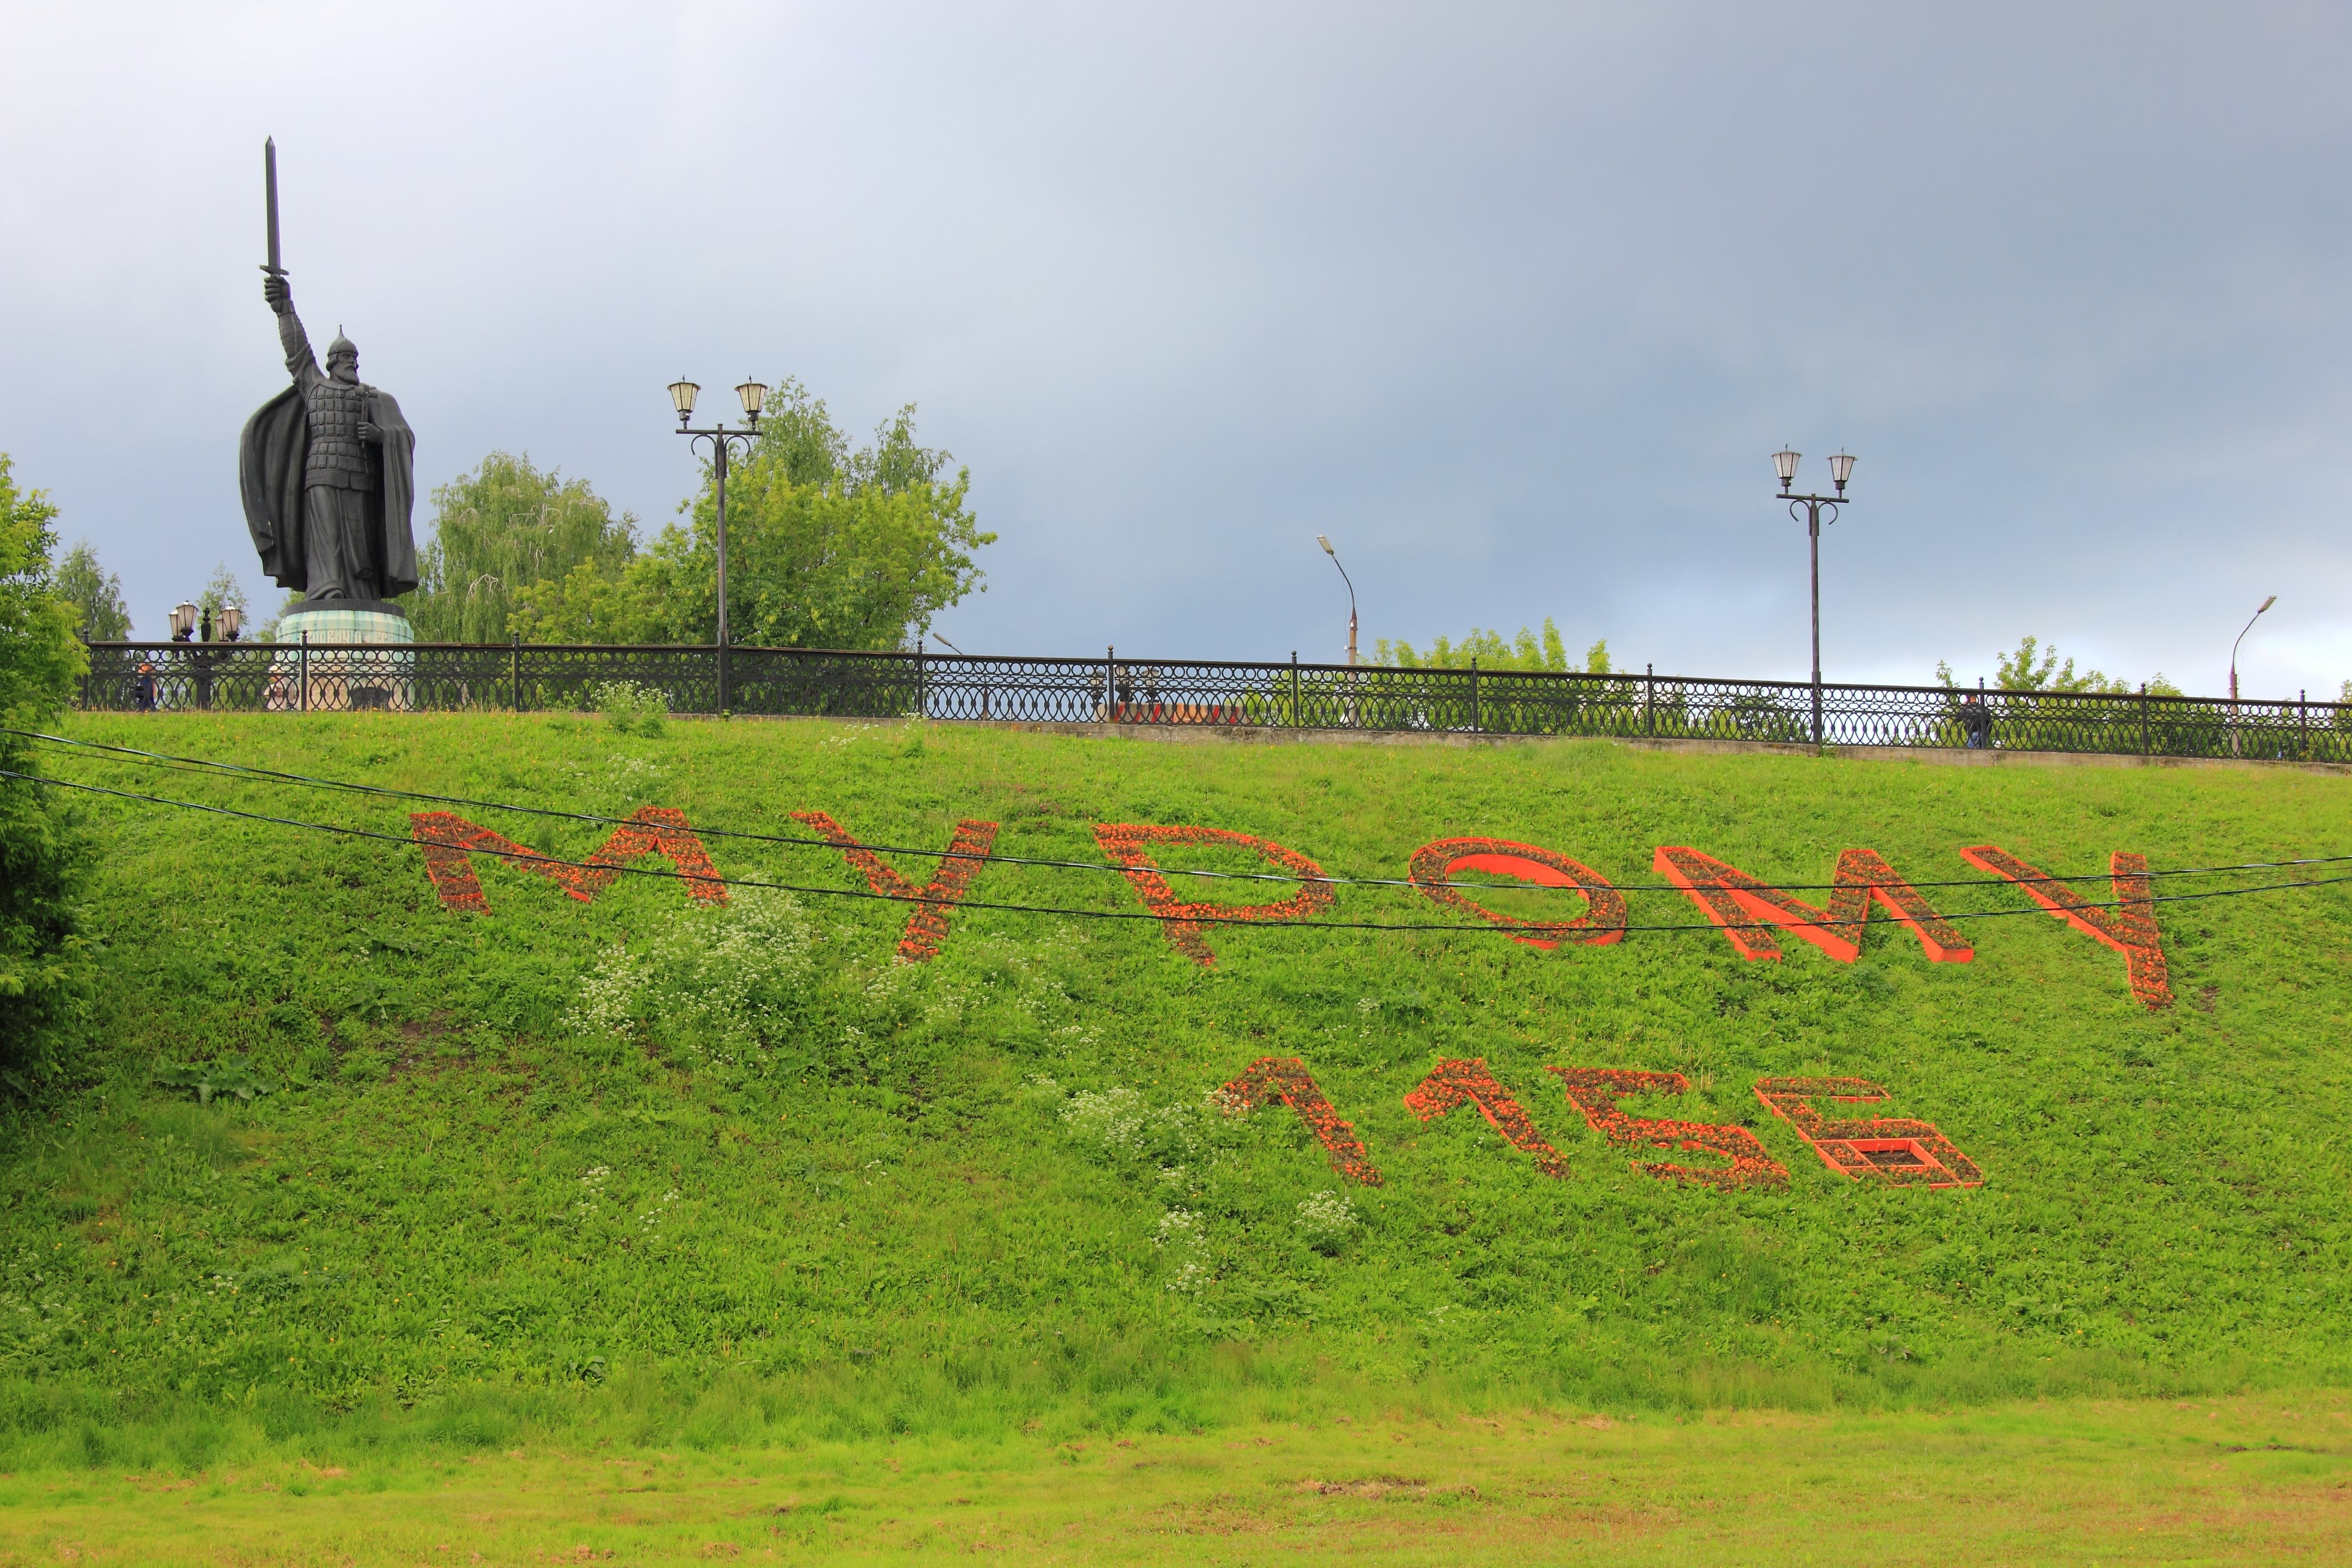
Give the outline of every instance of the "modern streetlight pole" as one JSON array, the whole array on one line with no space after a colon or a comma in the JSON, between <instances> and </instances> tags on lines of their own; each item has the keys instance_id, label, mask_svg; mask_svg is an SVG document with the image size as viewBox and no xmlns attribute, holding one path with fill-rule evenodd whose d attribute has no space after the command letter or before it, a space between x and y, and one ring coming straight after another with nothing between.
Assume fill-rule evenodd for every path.
<instances>
[{"instance_id":1,"label":"modern streetlight pole","mask_svg":"<svg viewBox=\"0 0 2352 1568\"><path fill-rule=\"evenodd\" d=\"M1346 583L1350 603L1350 614L1349 626L1348 664L1351 666L1358 664L1358 620L1356 601L1352 588L1352 581L1345 571L1328 536L1318 535L1318 541L1324 552L1331 558Z\"/></svg>"},{"instance_id":2,"label":"modern streetlight pole","mask_svg":"<svg viewBox=\"0 0 2352 1568\"><path fill-rule=\"evenodd\" d=\"M1349 626L1348 664L1351 671L1358 663L1358 621L1356 602L1351 580L1339 561L1335 549L1327 536L1318 535L1318 543L1340 571L1349 597L1350 612ZM1349 693L1344 710L1346 723L1350 729L1355 727L1357 716L1353 674L1348 675Z\"/></svg>"},{"instance_id":3,"label":"modern streetlight pole","mask_svg":"<svg viewBox=\"0 0 2352 1568\"><path fill-rule=\"evenodd\" d=\"M1843 505L1847 504L1845 490L1855 458L1843 452L1828 459L1836 495L1831 497L1790 493L1801 454L1786 448L1773 455L1780 487L1779 497L1788 501L1792 519L1798 517L1801 506L1808 527L1811 552L1811 740L1818 748L1823 742L1823 727L1820 639L1819 546L1823 521L1834 523Z\"/></svg>"},{"instance_id":4,"label":"modern streetlight pole","mask_svg":"<svg viewBox=\"0 0 2352 1568\"><path fill-rule=\"evenodd\" d=\"M2239 645L2261 615L2273 606L2278 596L2273 594L2267 597L2233 642L2231 658L2229 682L2231 750L2233 757L2240 754L2238 725L2239 684L2237 664Z\"/></svg>"},{"instance_id":5,"label":"modern streetlight pole","mask_svg":"<svg viewBox=\"0 0 2352 1568\"><path fill-rule=\"evenodd\" d=\"M742 442L747 452L754 440L768 386L748 378L736 388L745 417L744 427L730 432L722 420L706 429L689 427L699 390L698 384L682 378L667 387L679 422L678 433L690 437L690 445L709 441L713 454L716 509L716 552L718 708L722 715L728 711L728 648L730 643L727 580L727 532L726 486L730 448L734 442Z\"/></svg>"}]
</instances>

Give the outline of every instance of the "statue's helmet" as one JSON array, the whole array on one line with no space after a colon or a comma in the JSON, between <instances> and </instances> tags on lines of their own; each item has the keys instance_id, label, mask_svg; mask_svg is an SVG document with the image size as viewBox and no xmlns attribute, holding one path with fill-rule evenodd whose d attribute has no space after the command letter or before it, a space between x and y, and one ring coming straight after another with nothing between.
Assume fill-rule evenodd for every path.
<instances>
[{"instance_id":1,"label":"statue's helmet","mask_svg":"<svg viewBox=\"0 0 2352 1568\"><path fill-rule=\"evenodd\" d=\"M339 357L345 357L356 361L358 356L356 347L342 333L342 329L339 326L337 336L327 348L326 358L331 363Z\"/></svg>"}]
</instances>

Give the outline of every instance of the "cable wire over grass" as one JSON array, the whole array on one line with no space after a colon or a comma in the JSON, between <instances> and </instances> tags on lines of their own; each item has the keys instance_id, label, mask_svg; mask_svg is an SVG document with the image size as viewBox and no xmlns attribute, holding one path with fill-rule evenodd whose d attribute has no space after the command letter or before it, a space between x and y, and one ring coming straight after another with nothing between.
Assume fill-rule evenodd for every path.
<instances>
[{"instance_id":1,"label":"cable wire over grass","mask_svg":"<svg viewBox=\"0 0 2352 1568\"><path fill-rule=\"evenodd\" d=\"M547 856L546 864L722 886L776 890L818 896L897 903L950 904L961 909L983 909L1082 919L1162 922L1171 917L1147 911L1112 911L940 897L919 892L899 894L797 884L751 878L692 875L672 869L601 864ZM367 829L288 818L0 768L0 776L44 787L73 789L126 800L195 811L269 825L420 848L415 838ZM1284 921L1189 912L1182 920L1194 925L1245 925L1260 931L1358 930L1523 936L1517 927L1424 922ZM2352 883L2352 873L2126 900L2078 901L2077 908L2118 909ZM1629 925L1619 929L1633 933L1777 929L1779 922L1706 922ZM1947 921L2047 915L2036 904L2028 908L1959 912L1944 915ZM2327 857L2319 861L2275 862L2277 867L2333 862L2352 857ZM1867 924L1867 915L1854 920L1808 922L1819 926ZM601 822L614 819L551 811L554 815ZM2273 868L2255 863L2245 868L2203 868L2211 871ZM1374 885L1415 886L1423 884L1384 883ZM1009 857L991 857L1013 863L1026 863ZM1507 888L1517 884L1461 884ZM1088 862L1037 862L1084 865ZM2010 884L2005 877L1991 885ZM1633 891L1684 891L1643 888Z\"/></svg>"},{"instance_id":2,"label":"cable wire over grass","mask_svg":"<svg viewBox=\"0 0 2352 1568\"><path fill-rule=\"evenodd\" d=\"M627 826L626 818L328 779L0 727L0 733L50 744L123 756L172 770L252 779L257 781L611 826ZM1438 888L1517 892L1578 892L1573 888L1520 882L1475 882L1334 876L1309 877L1291 873L1158 868L1160 874L1214 880L1417 889ZM1127 869L1108 863L888 844L861 844L865 851L947 860L961 859L1126 876ZM2347 854L2147 872L2149 877L2210 875L2352 862ZM1967 878L1909 882L1913 888L1988 887L2027 883L2108 880L2111 870L2081 873L2042 873L2031 877ZM840 850L837 840L698 826L698 835L794 848ZM1685 894L1692 890L1737 891L1733 884L1614 883L1617 892ZM1839 891L1838 883L1773 883L1781 892ZM1684 927L1627 927L1631 929L1680 929Z\"/></svg>"}]
</instances>

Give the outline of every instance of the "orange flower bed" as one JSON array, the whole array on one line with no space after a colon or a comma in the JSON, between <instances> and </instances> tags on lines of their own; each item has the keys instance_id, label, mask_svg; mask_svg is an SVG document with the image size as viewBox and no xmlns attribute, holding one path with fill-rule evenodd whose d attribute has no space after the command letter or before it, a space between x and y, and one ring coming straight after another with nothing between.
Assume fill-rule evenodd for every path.
<instances>
[{"instance_id":1,"label":"orange flower bed","mask_svg":"<svg viewBox=\"0 0 2352 1568\"><path fill-rule=\"evenodd\" d=\"M1830 907L1822 910L1703 852L1684 846L1660 846L1654 853L1654 870L1685 891L1747 960L1780 960L1782 949L1764 924L1778 925L1840 962L1855 962L1873 903L1880 904L1917 936L1931 961L1968 962L1974 955L1968 938L1948 922L1874 850L1860 848L1843 850L1837 862Z\"/></svg>"},{"instance_id":2,"label":"orange flower bed","mask_svg":"<svg viewBox=\"0 0 2352 1568\"><path fill-rule=\"evenodd\" d=\"M1812 1108L1811 1099L1827 1098L1850 1103L1884 1101L1890 1096L1881 1085L1860 1078L1790 1078L1760 1079L1754 1087L1759 1100L1795 1129L1829 1167L1857 1180L1867 1176L1895 1185L1969 1188L1982 1184L1981 1171L1930 1123L1914 1119L1830 1120Z\"/></svg>"},{"instance_id":3,"label":"orange flower bed","mask_svg":"<svg viewBox=\"0 0 2352 1568\"><path fill-rule=\"evenodd\" d=\"M1619 1095L1651 1093L1681 1094L1688 1092L1689 1084L1683 1073L1620 1070L1547 1067L1560 1079L1568 1099L1583 1113L1589 1124L1619 1145L1653 1145L1722 1155L1729 1163L1722 1167L1694 1167L1668 1163L1634 1161L1634 1167L1660 1179L1709 1186L1723 1190L1785 1188L1790 1178L1787 1169L1772 1157L1751 1131L1736 1125L1631 1117L1614 1103Z\"/></svg>"},{"instance_id":4,"label":"orange flower bed","mask_svg":"<svg viewBox=\"0 0 2352 1568\"><path fill-rule=\"evenodd\" d=\"M1494 925L1527 933L1514 939L1549 951L1564 941L1596 946L1622 941L1628 918L1625 898L1600 873L1566 856L1537 846L1496 839L1469 837L1435 840L1412 852L1408 877L1424 895L1447 907L1468 913ZM1506 875L1549 887L1576 887L1585 895L1586 914L1567 921L1539 922L1502 915L1483 907L1458 889L1442 885L1464 870Z\"/></svg>"},{"instance_id":5,"label":"orange flower bed","mask_svg":"<svg viewBox=\"0 0 2352 1568\"><path fill-rule=\"evenodd\" d=\"M1340 1118L1299 1058L1264 1057L1221 1088L1218 1097L1229 1114L1239 1114L1279 1101L1288 1105L1325 1147L1334 1171L1366 1186L1380 1186L1382 1180L1349 1123Z\"/></svg>"},{"instance_id":6,"label":"orange flower bed","mask_svg":"<svg viewBox=\"0 0 2352 1568\"><path fill-rule=\"evenodd\" d=\"M1291 898L1266 904L1238 906L1179 899L1151 858L1148 846L1154 844L1222 844L1244 848L1297 876L1320 879L1326 874L1316 862L1277 843L1238 831L1204 827L1099 824L1093 831L1102 849L1126 869L1123 874L1150 911L1160 917L1162 932L1177 949L1204 967L1214 964L1214 956L1204 940L1202 920L1276 922L1305 919L1333 903L1333 889L1322 881L1306 882Z\"/></svg>"},{"instance_id":7,"label":"orange flower bed","mask_svg":"<svg viewBox=\"0 0 2352 1568\"><path fill-rule=\"evenodd\" d=\"M681 810L647 805L637 810L583 864L563 863L449 811L412 812L412 836L423 851L428 876L445 907L472 913L488 913L488 902L470 861L473 852L488 853L555 882L568 896L586 904L618 878L620 864L650 852L662 854L676 866L691 900L723 906L729 898L699 838L691 831Z\"/></svg>"},{"instance_id":8,"label":"orange flower bed","mask_svg":"<svg viewBox=\"0 0 2352 1568\"><path fill-rule=\"evenodd\" d=\"M1483 1059L1441 1061L1416 1088L1403 1096L1403 1103L1424 1122L1434 1120L1464 1103L1475 1103L1483 1115L1514 1146L1536 1157L1536 1168L1543 1175L1562 1179L1570 1175L1569 1164L1539 1134L1524 1110L1493 1076Z\"/></svg>"},{"instance_id":9,"label":"orange flower bed","mask_svg":"<svg viewBox=\"0 0 2352 1568\"><path fill-rule=\"evenodd\" d=\"M940 861L929 882L920 889L859 843L822 810L791 812L793 819L814 829L843 852L847 863L866 876L870 891L884 896L919 902L921 906L908 917L897 951L909 961L926 961L936 956L948 934L953 907L962 900L992 847L998 823L969 819L959 821L951 839L949 855Z\"/></svg>"},{"instance_id":10,"label":"orange flower bed","mask_svg":"<svg viewBox=\"0 0 2352 1568\"><path fill-rule=\"evenodd\" d=\"M2131 994L2153 1012L2173 1005L2168 969L2151 900L2153 895L2146 855L2116 852L2110 856L2110 884L2118 907L2105 910L2091 905L2064 883L2046 879L2045 873L1998 847L1987 844L1962 849L1962 856L1980 868L2018 883L2026 894L2051 914L2125 955Z\"/></svg>"}]
</instances>

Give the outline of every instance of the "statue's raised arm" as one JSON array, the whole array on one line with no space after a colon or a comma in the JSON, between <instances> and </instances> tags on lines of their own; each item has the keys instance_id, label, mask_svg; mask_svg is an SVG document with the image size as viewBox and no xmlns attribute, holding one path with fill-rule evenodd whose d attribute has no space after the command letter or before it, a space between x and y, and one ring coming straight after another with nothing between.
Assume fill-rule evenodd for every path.
<instances>
[{"instance_id":1,"label":"statue's raised arm","mask_svg":"<svg viewBox=\"0 0 2352 1568\"><path fill-rule=\"evenodd\" d=\"M289 372L295 385L307 392L323 378L302 324L291 303L289 284L283 275L274 275L264 278L264 298L277 315L278 330Z\"/></svg>"}]
</instances>

